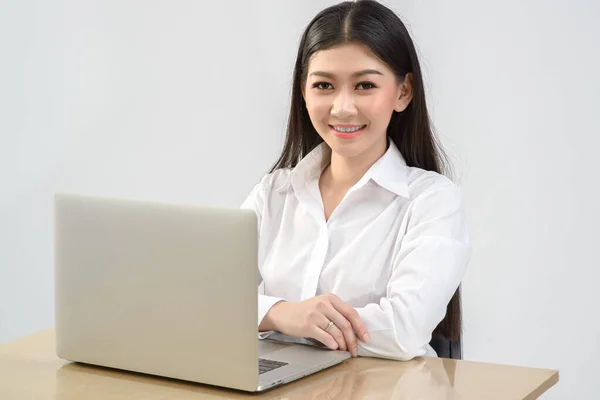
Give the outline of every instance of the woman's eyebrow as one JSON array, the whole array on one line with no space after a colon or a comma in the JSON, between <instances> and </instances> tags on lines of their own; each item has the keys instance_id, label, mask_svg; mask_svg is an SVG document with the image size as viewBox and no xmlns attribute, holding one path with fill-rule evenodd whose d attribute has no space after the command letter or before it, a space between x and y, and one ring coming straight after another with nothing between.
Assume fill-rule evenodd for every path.
<instances>
[{"instance_id":1,"label":"woman's eyebrow","mask_svg":"<svg viewBox=\"0 0 600 400\"><path fill-rule=\"evenodd\" d=\"M353 72L352 77L358 77L366 75L384 75L384 74L377 70L373 69L366 69L354 73ZM309 74L309 76L319 76L324 77L329 79L333 79L335 75L333 73L322 71L315 71Z\"/></svg>"}]
</instances>

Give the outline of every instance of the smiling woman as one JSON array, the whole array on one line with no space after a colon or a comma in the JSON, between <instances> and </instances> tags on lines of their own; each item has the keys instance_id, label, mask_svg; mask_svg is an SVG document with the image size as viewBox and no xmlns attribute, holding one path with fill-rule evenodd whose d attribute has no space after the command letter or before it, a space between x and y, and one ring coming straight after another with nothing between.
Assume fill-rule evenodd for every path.
<instances>
[{"instance_id":1,"label":"smiling woman","mask_svg":"<svg viewBox=\"0 0 600 400\"><path fill-rule=\"evenodd\" d=\"M372 160L379 158L386 150L386 133L392 113L404 111L412 99L412 87L409 79L400 84L393 70L382 61L366 46L355 42L314 53L309 64L308 78L302 86L302 91L312 124L323 139L334 151L332 156L355 157Z\"/></svg>"},{"instance_id":2,"label":"smiling woman","mask_svg":"<svg viewBox=\"0 0 600 400\"><path fill-rule=\"evenodd\" d=\"M295 66L289 123L284 148L272 171L255 186L242 207L254 210L259 220L259 329L263 338L275 330L287 335L316 339L330 348L348 351L352 354L407 360L417 356L436 354L429 344L433 336L460 339L460 310L458 289L470 257L470 243L460 189L444 175L444 158L430 127L423 82L415 48L403 23L391 10L373 0L341 3L323 10L308 25L302 37Z\"/></svg>"}]
</instances>

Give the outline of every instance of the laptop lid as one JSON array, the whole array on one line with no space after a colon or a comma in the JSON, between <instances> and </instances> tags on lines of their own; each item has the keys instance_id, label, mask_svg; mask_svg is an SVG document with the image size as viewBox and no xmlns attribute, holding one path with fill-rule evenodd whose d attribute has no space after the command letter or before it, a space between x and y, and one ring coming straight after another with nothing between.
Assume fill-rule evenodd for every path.
<instances>
[{"instance_id":1,"label":"laptop lid","mask_svg":"<svg viewBox=\"0 0 600 400\"><path fill-rule=\"evenodd\" d=\"M157 203L57 194L55 198L55 299L56 347L58 356L64 359L245 390L256 390L258 385L257 286L258 279L257 258L258 244L256 218L253 211Z\"/></svg>"}]
</instances>

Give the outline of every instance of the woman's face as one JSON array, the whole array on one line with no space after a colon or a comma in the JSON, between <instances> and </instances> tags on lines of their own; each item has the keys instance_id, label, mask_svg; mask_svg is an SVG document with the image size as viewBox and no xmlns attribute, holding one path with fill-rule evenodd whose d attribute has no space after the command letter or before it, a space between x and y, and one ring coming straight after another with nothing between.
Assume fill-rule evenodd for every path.
<instances>
[{"instance_id":1,"label":"woman's face","mask_svg":"<svg viewBox=\"0 0 600 400\"><path fill-rule=\"evenodd\" d=\"M393 111L401 112L407 107L412 97L411 77L409 73L403 83L399 83L393 71L366 47L356 43L348 43L340 46L317 52L310 58L306 81L302 88L303 94L311 121L318 133L337 155L349 158L374 156L379 157L386 151L386 133Z\"/></svg>"}]
</instances>

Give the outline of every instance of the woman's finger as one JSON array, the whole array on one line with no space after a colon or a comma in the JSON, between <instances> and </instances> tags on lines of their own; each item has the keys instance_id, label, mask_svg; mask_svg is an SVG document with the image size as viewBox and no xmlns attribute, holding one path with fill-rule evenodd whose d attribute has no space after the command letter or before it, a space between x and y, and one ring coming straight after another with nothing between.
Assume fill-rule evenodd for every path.
<instances>
[{"instance_id":1,"label":"woman's finger","mask_svg":"<svg viewBox=\"0 0 600 400\"><path fill-rule=\"evenodd\" d=\"M338 345L337 350L347 351L347 347L346 342L344 336L341 331L337 327L334 322L329 319L325 314L320 313L317 319L316 323L317 327L319 327L325 332L331 336L336 341Z\"/></svg>"},{"instance_id":2,"label":"woman's finger","mask_svg":"<svg viewBox=\"0 0 600 400\"><path fill-rule=\"evenodd\" d=\"M322 327L320 327L313 325L309 336L315 339L322 343L330 349L333 350L338 350L338 344L336 340L328 333L324 331Z\"/></svg>"},{"instance_id":3,"label":"woman's finger","mask_svg":"<svg viewBox=\"0 0 600 400\"><path fill-rule=\"evenodd\" d=\"M338 344L338 350L345 351L349 350L348 349L345 338L344 334L342 332L334 323L326 332L327 333L335 339L335 340Z\"/></svg>"},{"instance_id":4,"label":"woman's finger","mask_svg":"<svg viewBox=\"0 0 600 400\"><path fill-rule=\"evenodd\" d=\"M332 306L327 310L325 312L325 316L331 320L341 332L343 335L347 351L349 351L354 358L357 354L358 345L355 333L351 324L338 310Z\"/></svg>"},{"instance_id":5,"label":"woman's finger","mask_svg":"<svg viewBox=\"0 0 600 400\"><path fill-rule=\"evenodd\" d=\"M344 316L346 320L350 322L354 331L360 340L367 343L369 339L368 332L357 311L338 297L332 294L329 297L329 298L334 308Z\"/></svg>"}]
</instances>

